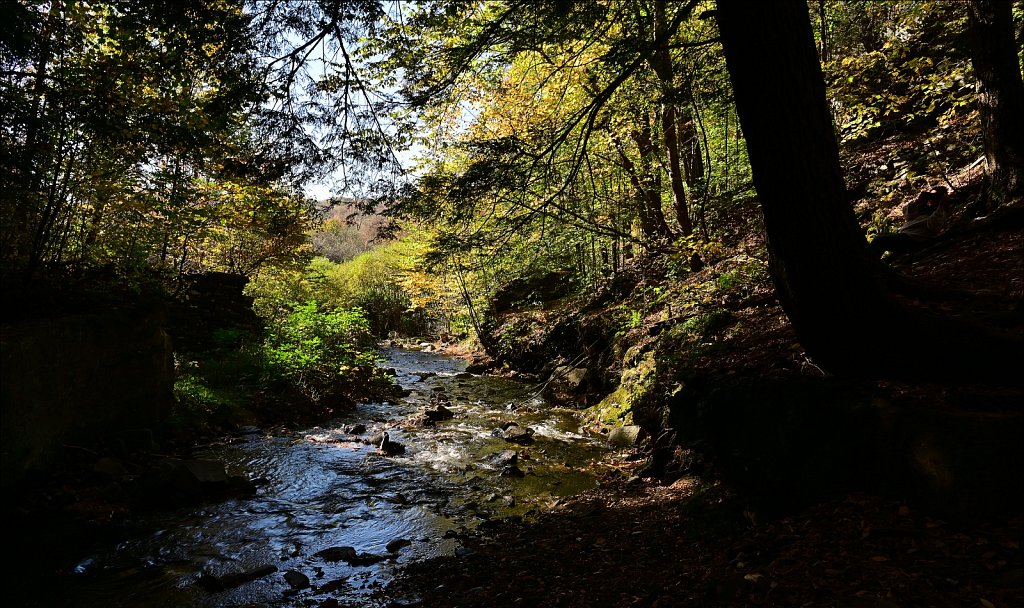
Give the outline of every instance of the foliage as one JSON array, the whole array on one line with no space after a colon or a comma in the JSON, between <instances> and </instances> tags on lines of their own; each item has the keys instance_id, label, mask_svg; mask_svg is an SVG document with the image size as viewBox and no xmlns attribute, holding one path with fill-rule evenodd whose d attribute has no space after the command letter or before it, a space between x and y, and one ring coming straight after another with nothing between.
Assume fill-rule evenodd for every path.
<instances>
[{"instance_id":1,"label":"foliage","mask_svg":"<svg viewBox=\"0 0 1024 608\"><path fill-rule=\"evenodd\" d=\"M179 207L151 211L147 222L133 226L138 234L159 236L161 243L152 242L150 251L161 250L159 258L150 260L150 264L157 266L173 265L179 273L191 274L212 271L251 275L267 264L285 266L303 263L310 255L307 234L312 222L309 201L276 188L256 186L224 181L196 182L192 196Z\"/></svg>"},{"instance_id":2,"label":"foliage","mask_svg":"<svg viewBox=\"0 0 1024 608\"><path fill-rule=\"evenodd\" d=\"M931 2L881 3L870 2L832 3L829 8L833 59L825 64L833 107L842 139L853 141L904 131L937 126L941 129L956 129L964 115L971 111L975 102L974 87L967 42L967 12L964 4ZM916 168L920 174L927 165Z\"/></svg>"},{"instance_id":3,"label":"foliage","mask_svg":"<svg viewBox=\"0 0 1024 608\"><path fill-rule=\"evenodd\" d=\"M384 336L391 332L405 333L404 314L411 309L411 299L401 284L406 271L407 258L402 253L401 243L392 243L361 254L346 262L339 264L326 263L322 259L317 261L317 270L322 273L321 291L332 305L342 307L356 307L363 310L375 335Z\"/></svg>"},{"instance_id":4,"label":"foliage","mask_svg":"<svg viewBox=\"0 0 1024 608\"><path fill-rule=\"evenodd\" d=\"M32 279L41 275L89 277L89 268L113 268L116 276L174 277L213 270L249 275L256 308L273 329L266 355L279 375L324 395L339 366L352 365L363 347L338 334L366 325L371 334L463 334L486 323L494 296L513 283L554 275L578 293L600 293L628 269L662 263L666 277L688 296L650 288L614 314L622 332L639 330L659 307L670 318L743 298L766 277L765 264L750 258L702 284L689 283L699 268L731 257L764 256L750 166L710 0L645 0L387 3L374 0L274 3L226 0L161 7L135 0L63 4L33 0L12 5L0 51L0 116L6 128L0 142L3 279ZM980 147L963 3L932 0L823 0L810 8L839 139L846 155L900 137L912 144L879 149L878 159L848 184L887 206L911 189L978 158ZM344 197L329 217L300 193L304 182L335 175ZM357 210L388 216L395 240L381 243L346 215ZM860 216L869 232L884 225L884 214L867 208Z\"/></svg>"},{"instance_id":5,"label":"foliage","mask_svg":"<svg viewBox=\"0 0 1024 608\"><path fill-rule=\"evenodd\" d=\"M379 365L368 323L358 309L332 310L320 307L314 300L303 303L281 303L282 309L267 322L267 331L262 335L229 327L215 329L211 348L200 353L177 353L175 392L177 402L171 420L172 430L187 438L188 434L219 432L241 425L282 418L297 419L307 416L322 416L354 399L377 399L395 394L397 386Z\"/></svg>"},{"instance_id":6,"label":"foliage","mask_svg":"<svg viewBox=\"0 0 1024 608\"><path fill-rule=\"evenodd\" d=\"M669 191L655 187L667 165L651 151L663 137L658 102L687 108L694 103L694 80L688 69L699 62L709 31L705 23L685 20L694 6L669 5L664 25L672 42L699 48L692 56L680 57L679 81L661 83L644 61L668 39L652 41L650 18L659 3L643 3L639 13L628 3L611 2L567 12L552 2L515 8L541 14L546 34L521 29L507 19L508 6L437 3L418 5L406 21L417 26L415 38L380 64L383 71L400 67L411 74L406 94L429 130L431 157L425 159L418 189L400 200L396 212L432 222L440 233L433 246L438 258L477 272L483 290L493 292L502 282L543 272L544 266L571 269L580 276L579 284L593 286L618 269L634 250L652 246L652 235L670 202ZM705 194L710 178L692 174L691 194ZM685 141L693 154L701 155L695 127L688 123L695 134ZM725 153L734 156L742 147L734 145ZM419 45L427 52L407 52ZM401 36L412 35L403 24ZM742 174L734 169L734 184Z\"/></svg>"},{"instance_id":7,"label":"foliage","mask_svg":"<svg viewBox=\"0 0 1024 608\"><path fill-rule=\"evenodd\" d=\"M322 310L316 301L311 300L294 306L289 314L271 323L263 348L270 373L295 385L313 401L329 403L369 393L371 389L392 385L390 379L377 364L378 359L372 350L374 345L369 323L360 309L336 310Z\"/></svg>"},{"instance_id":8,"label":"foliage","mask_svg":"<svg viewBox=\"0 0 1024 608\"><path fill-rule=\"evenodd\" d=\"M220 333L215 341L215 348L204 354L202 360L191 358L178 360L176 366L176 377L174 386L175 404L169 423L172 431L186 437L212 432L221 432L233 424L250 419L252 414L249 410L254 401L264 373L264 359L255 344L240 342L241 336L236 332L228 330Z\"/></svg>"},{"instance_id":9,"label":"foliage","mask_svg":"<svg viewBox=\"0 0 1024 608\"><path fill-rule=\"evenodd\" d=\"M405 335L421 335L465 332L467 328L466 314L458 290L443 273L427 273L423 267L422 256L427 247L423 238L404 237L398 240L379 245L342 263L336 263L324 257L313 258L304 269L266 268L247 286L247 293L254 297L254 307L261 316L268 318L278 317L288 310L291 302L316 298L326 306L337 309L358 308L362 310L374 335L383 337L393 332Z\"/></svg>"},{"instance_id":10,"label":"foliage","mask_svg":"<svg viewBox=\"0 0 1024 608\"><path fill-rule=\"evenodd\" d=\"M329 218L312 236L311 241L313 249L316 254L336 263L345 262L370 249L369 243L357 227L335 218Z\"/></svg>"},{"instance_id":11,"label":"foliage","mask_svg":"<svg viewBox=\"0 0 1024 608\"><path fill-rule=\"evenodd\" d=\"M159 255L162 234L146 231L157 213L175 208L194 179L217 170L208 157L231 158L235 153L244 154L238 132L245 133L240 112L260 100L251 87L256 65L246 59L250 41L245 35L246 19L236 4L221 2L176 7L173 11L141 3L119 2L80 4L30 2L23 5L14 29L24 43L4 52L0 94L4 99L2 119L8 130L0 145L6 180L0 211L3 215L4 271L30 278L43 266L104 264L112 260L126 266L143 264L149 255Z\"/></svg>"}]
</instances>

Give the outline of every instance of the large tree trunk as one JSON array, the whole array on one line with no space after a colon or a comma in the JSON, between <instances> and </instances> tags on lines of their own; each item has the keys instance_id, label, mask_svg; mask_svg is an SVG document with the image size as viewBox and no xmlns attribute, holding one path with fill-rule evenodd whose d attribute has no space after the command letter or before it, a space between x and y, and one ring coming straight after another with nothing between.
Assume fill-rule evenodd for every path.
<instances>
[{"instance_id":1,"label":"large tree trunk","mask_svg":"<svg viewBox=\"0 0 1024 608\"><path fill-rule=\"evenodd\" d=\"M746 139L755 185L763 207L771 270L783 306L808 351L823 362L848 364L849 345L859 343L872 334L882 303L882 289L851 206L847 205L838 151L806 6L799 2L750 3L719 0L718 19L729 73L734 84L737 109Z\"/></svg>"},{"instance_id":2,"label":"large tree trunk","mask_svg":"<svg viewBox=\"0 0 1024 608\"><path fill-rule=\"evenodd\" d=\"M978 101L991 194L990 205L998 205L1009 197L1024 194L1024 84L1016 53L1010 0L970 0L969 5L972 58L977 83Z\"/></svg>"},{"instance_id":3,"label":"large tree trunk","mask_svg":"<svg viewBox=\"0 0 1024 608\"><path fill-rule=\"evenodd\" d=\"M806 2L746 2L739 0L717 0L717 16L727 66L734 88L737 110L746 139L754 181L762 207L767 238L770 270L782 305L807 352L817 363L833 372L875 376L933 378L946 375L1007 380L1018 368L1020 342L999 338L963 323L941 322L921 312L896 305L883 287L880 263L869 256L865 239L846 197L837 148Z\"/></svg>"}]
</instances>

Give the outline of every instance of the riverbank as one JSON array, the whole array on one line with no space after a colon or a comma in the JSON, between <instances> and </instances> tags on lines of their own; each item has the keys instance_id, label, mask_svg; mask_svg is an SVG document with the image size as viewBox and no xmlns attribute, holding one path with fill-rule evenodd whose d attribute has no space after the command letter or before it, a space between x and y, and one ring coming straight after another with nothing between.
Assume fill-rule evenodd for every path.
<instances>
[{"instance_id":1,"label":"riverbank","mask_svg":"<svg viewBox=\"0 0 1024 608\"><path fill-rule=\"evenodd\" d=\"M395 568L427 558L460 551L457 536L510 518L529 519L553 503L596 485L592 464L609 452L601 441L581 435L571 412L547 407L530 384L465 371L465 362L421 349L384 348L381 363L407 395L399 400L362 402L312 426L245 427L175 455L149 450L109 455L79 448L75 461L37 485L20 487L4 504L5 537L20 554L4 578L8 602L16 606L72 605L83 608L189 606L324 605L375 606L370 594L391 582ZM384 433L398 450L381 449Z\"/></svg>"},{"instance_id":2,"label":"riverbank","mask_svg":"<svg viewBox=\"0 0 1024 608\"><path fill-rule=\"evenodd\" d=\"M1020 379L1006 378L1005 385L982 386L952 378L936 383L845 381L829 377L806 357L768 286L748 279L736 265L707 269L696 278L712 288L694 316L707 324L665 322L679 306L655 275L641 276L627 305L644 312L603 352L620 354L615 366L588 370L626 379L651 379L629 371L658 370L658 382L634 382L628 388L644 390L640 403L657 413L688 405L691 415L646 418L675 424L677 442L645 444L598 488L566 500L528 522L508 522L459 539L469 551L411 566L380 598L384 606L548 606L575 607L675 606L1004 607L1024 605L1024 569L1019 481ZM983 319L1011 335L1020 335L1024 235L1018 221L967 226L925 251L886 260L894 270L936 288L902 296L944 316ZM816 406L840 401L858 405L847 412L917 412L924 417L884 419L889 428L926 432L898 443L877 434L857 435L833 410ZM881 484L874 473L893 473L899 466L918 476L920 486ZM596 327L594 320L617 318L614 306L577 316L581 330ZM536 309L534 318L556 316L564 328L573 315L550 306ZM788 423L816 420L828 426L830 435ZM546 346L536 341L508 352L543 351ZM704 396L729 393L749 399L704 400ZM679 369L691 370L672 385L664 381ZM833 462L845 463L849 477L838 478ZM872 451L880 457L873 463L860 458ZM546 336L543 328L523 336ZM834 484L819 488L822 475ZM714 410L734 403L738 409Z\"/></svg>"},{"instance_id":3,"label":"riverbank","mask_svg":"<svg viewBox=\"0 0 1024 608\"><path fill-rule=\"evenodd\" d=\"M455 557L439 558L410 566L385 595L385 605L445 607L543 606L547 607L804 606L883 608L918 606L1020 606L1024 600L1020 516L970 523L946 521L897 501L867 494L851 494L813 506L780 519L763 521L722 485L685 478L670 484L619 478L561 504L529 523L510 523L461 540L469 550Z\"/></svg>"}]
</instances>

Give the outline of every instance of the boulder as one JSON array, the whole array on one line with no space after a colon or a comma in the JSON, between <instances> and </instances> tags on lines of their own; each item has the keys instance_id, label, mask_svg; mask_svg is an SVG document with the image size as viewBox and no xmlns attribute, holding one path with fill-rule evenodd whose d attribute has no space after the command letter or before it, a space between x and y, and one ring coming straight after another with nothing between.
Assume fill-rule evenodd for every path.
<instances>
[{"instance_id":1,"label":"boulder","mask_svg":"<svg viewBox=\"0 0 1024 608\"><path fill-rule=\"evenodd\" d=\"M383 556L366 553L357 553L353 547L347 546L339 546L321 550L313 555L330 562L344 561L353 566L361 566L370 565L387 559Z\"/></svg>"},{"instance_id":2,"label":"boulder","mask_svg":"<svg viewBox=\"0 0 1024 608\"><path fill-rule=\"evenodd\" d=\"M409 546L413 543L409 540L404 538L396 538L388 543L386 546L386 550L390 553L394 553L407 546Z\"/></svg>"},{"instance_id":3,"label":"boulder","mask_svg":"<svg viewBox=\"0 0 1024 608\"><path fill-rule=\"evenodd\" d=\"M356 559L357 553L353 546L335 546L314 553L314 556L319 557L326 561L330 562L345 561L351 563L352 560Z\"/></svg>"},{"instance_id":4,"label":"boulder","mask_svg":"<svg viewBox=\"0 0 1024 608\"><path fill-rule=\"evenodd\" d=\"M556 368L551 374L544 388L544 396L553 402L565 402L578 401L586 391L590 374L587 368L564 365Z\"/></svg>"},{"instance_id":5,"label":"boulder","mask_svg":"<svg viewBox=\"0 0 1024 608\"><path fill-rule=\"evenodd\" d=\"M502 467L509 466L515 466L518 461L518 453L514 450L504 450L494 455L494 460L497 465Z\"/></svg>"},{"instance_id":6,"label":"boulder","mask_svg":"<svg viewBox=\"0 0 1024 608\"><path fill-rule=\"evenodd\" d=\"M207 574L203 575L198 579L197 584L210 592L217 592L235 588L249 582L263 577L278 571L277 567L273 565L266 565L247 571L216 576Z\"/></svg>"},{"instance_id":7,"label":"boulder","mask_svg":"<svg viewBox=\"0 0 1024 608\"><path fill-rule=\"evenodd\" d=\"M455 413L446 407L446 403L450 405L450 402L432 402L431 406L423 411L423 414L430 420L435 422L453 419Z\"/></svg>"},{"instance_id":8,"label":"boulder","mask_svg":"<svg viewBox=\"0 0 1024 608\"><path fill-rule=\"evenodd\" d=\"M488 371L493 365L493 361L488 358L479 358L466 365L466 373L475 374L482 374Z\"/></svg>"},{"instance_id":9,"label":"boulder","mask_svg":"<svg viewBox=\"0 0 1024 608\"><path fill-rule=\"evenodd\" d=\"M500 474L503 477L514 477L521 478L525 476L525 473L519 468L515 464L511 465L508 465L503 468Z\"/></svg>"},{"instance_id":10,"label":"boulder","mask_svg":"<svg viewBox=\"0 0 1024 608\"><path fill-rule=\"evenodd\" d=\"M642 431L641 427L637 425L626 425L612 429L608 436L608 445L613 448L623 449L635 446L641 437Z\"/></svg>"},{"instance_id":11,"label":"boulder","mask_svg":"<svg viewBox=\"0 0 1024 608\"><path fill-rule=\"evenodd\" d=\"M419 412L408 417L404 425L408 428L417 428L433 426L438 422L453 419L455 414L445 406L450 405L449 401L439 398L435 398L431 400L431 405Z\"/></svg>"},{"instance_id":12,"label":"boulder","mask_svg":"<svg viewBox=\"0 0 1024 608\"><path fill-rule=\"evenodd\" d=\"M506 441L523 445L533 443L534 439L533 437L534 431L532 428L521 426L513 422L506 425L504 429L500 430L498 435Z\"/></svg>"},{"instance_id":13,"label":"boulder","mask_svg":"<svg viewBox=\"0 0 1024 608\"><path fill-rule=\"evenodd\" d=\"M304 574L300 572L292 570L290 570L284 573L284 578L292 589L299 590L310 587L310 579Z\"/></svg>"},{"instance_id":14,"label":"boulder","mask_svg":"<svg viewBox=\"0 0 1024 608\"><path fill-rule=\"evenodd\" d=\"M140 477L138 487L143 498L156 504L184 500L195 500L211 497L235 494L250 494L255 492L255 485L245 477L228 475L224 462L215 460L162 458Z\"/></svg>"}]
</instances>

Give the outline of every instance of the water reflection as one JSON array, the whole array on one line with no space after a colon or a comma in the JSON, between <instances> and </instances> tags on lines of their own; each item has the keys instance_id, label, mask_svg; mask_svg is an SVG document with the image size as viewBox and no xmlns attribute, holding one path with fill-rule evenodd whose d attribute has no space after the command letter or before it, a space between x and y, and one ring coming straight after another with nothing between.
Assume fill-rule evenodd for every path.
<instances>
[{"instance_id":1,"label":"water reflection","mask_svg":"<svg viewBox=\"0 0 1024 608\"><path fill-rule=\"evenodd\" d=\"M263 480L255 496L137 519L126 524L123 541L108 550L81 558L70 586L47 596L47 601L85 607L316 605L329 598L359 606L373 606L373 591L386 584L405 562L458 551L457 531L474 528L491 519L526 514L560 497L593 487L594 479L581 467L603 454L604 445L579 433L572 415L547 409L530 387L508 380L465 374L462 362L435 354L393 349L383 352L398 381L411 392L401 403L367 403L329 424L281 437L255 433L231 444L212 447L198 457L227 461L230 472ZM403 424L406 419L442 395L455 418L419 429ZM511 445L492 431L512 421L533 429L533 444ZM368 438L384 430L407 447L403 455L382 456ZM505 475L499 453L516 450L516 466L523 476ZM249 577L253 579L223 590L216 583L225 579L233 584ZM364 424L366 432L352 433L353 424Z\"/></svg>"}]
</instances>

